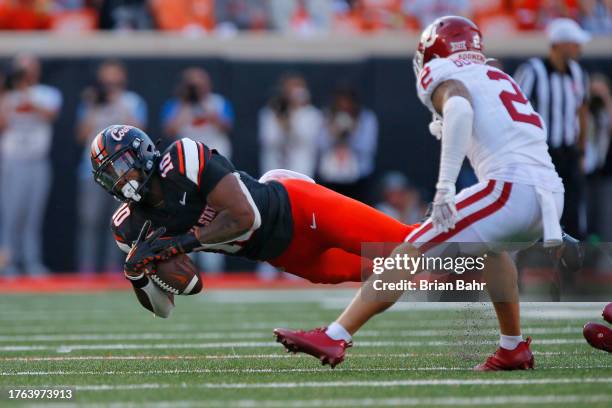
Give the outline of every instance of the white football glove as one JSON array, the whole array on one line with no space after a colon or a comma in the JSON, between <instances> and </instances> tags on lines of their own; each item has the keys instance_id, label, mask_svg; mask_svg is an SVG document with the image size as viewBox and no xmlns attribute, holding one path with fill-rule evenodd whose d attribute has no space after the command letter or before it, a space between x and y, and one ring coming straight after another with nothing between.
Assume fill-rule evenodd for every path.
<instances>
[{"instance_id":1,"label":"white football glove","mask_svg":"<svg viewBox=\"0 0 612 408\"><path fill-rule=\"evenodd\" d=\"M434 230L439 233L443 233L447 232L455 227L457 216L457 212L455 202L455 186L453 183L445 182L439 182L436 186L436 192L433 203L431 218L431 220Z\"/></svg>"},{"instance_id":2,"label":"white football glove","mask_svg":"<svg viewBox=\"0 0 612 408\"><path fill-rule=\"evenodd\" d=\"M429 130L432 136L434 136L437 140L441 140L442 139L443 131L443 122L442 118L438 115L433 115L432 122L429 123Z\"/></svg>"}]
</instances>

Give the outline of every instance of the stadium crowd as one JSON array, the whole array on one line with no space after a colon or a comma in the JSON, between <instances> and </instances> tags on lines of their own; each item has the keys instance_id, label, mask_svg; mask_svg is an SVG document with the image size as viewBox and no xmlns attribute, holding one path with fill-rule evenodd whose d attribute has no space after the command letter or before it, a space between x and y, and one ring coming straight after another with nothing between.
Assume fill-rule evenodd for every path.
<instances>
[{"instance_id":1,"label":"stadium crowd","mask_svg":"<svg viewBox=\"0 0 612 408\"><path fill-rule=\"evenodd\" d=\"M0 0L0 30L51 30L72 32L90 30L162 30L183 32L189 35L199 35L214 32L224 35L231 35L241 30L272 30L307 35L319 33L364 33L392 30L417 32L439 16L452 14L471 17L486 33L510 33L520 31L541 30L554 18L567 17L577 20L589 31L596 34L604 34L612 32L612 1L608 0Z\"/></svg>"},{"instance_id":2,"label":"stadium crowd","mask_svg":"<svg viewBox=\"0 0 612 408\"><path fill-rule=\"evenodd\" d=\"M278 79L267 104L258 107L259 174L275 168L285 168L300 172L341 193L376 206L380 210L406 223L418 222L424 215L429 197L423 186L416 185L401 172L401 167L374 180L379 133L377 114L362 103L359 93L350 83L339 82L326 99L326 106L314 106L307 80L298 72L287 72ZM564 223L571 234L583 239L589 236L612 241L611 230L602 220L609 219L609 202L612 197L612 151L609 147L612 127L612 97L609 77L595 73L588 74L572 62L589 35L572 20L562 18L556 28L549 26L550 54L545 58L526 61L514 76L546 122L551 121L549 143L555 164L572 192L571 205L567 205ZM50 151L54 122L62 108L63 96L58 89L40 83L42 65L35 57L22 55L13 59L5 72L4 85L0 97L0 276L16 276L22 271L32 276L45 275L48 271L42 256L42 225L52 181ZM146 128L152 123L146 99L131 90L126 66L119 60L106 60L99 65L91 85L82 89L76 115L75 141L83 150L78 171L76 268L83 273L120 269L121 255L108 231L108 220L117 203L92 181L89 154L91 141L99 130L111 124L120 123ZM232 101L214 91L214 79L201 67L193 66L184 70L173 94L162 106L160 119L166 144L183 136L203 142L230 158L235 148L232 133L235 121ZM556 84L560 80L566 90L581 88L580 95L572 96L574 109L556 110L555 105L568 104L569 95L555 94ZM209 270L223 270L223 258L214 254L203 254L200 262ZM461 174L458 189L472 184L475 179L469 168ZM541 91L546 85L552 89L545 103ZM66 7L80 3L65 1ZM562 117L548 117L548 112Z\"/></svg>"}]
</instances>

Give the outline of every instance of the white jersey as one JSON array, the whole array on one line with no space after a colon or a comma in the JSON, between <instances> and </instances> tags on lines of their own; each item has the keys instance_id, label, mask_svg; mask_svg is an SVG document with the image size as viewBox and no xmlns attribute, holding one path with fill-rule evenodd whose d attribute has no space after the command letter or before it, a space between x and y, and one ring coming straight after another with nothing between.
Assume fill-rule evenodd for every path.
<instances>
[{"instance_id":1,"label":"white jersey","mask_svg":"<svg viewBox=\"0 0 612 408\"><path fill-rule=\"evenodd\" d=\"M433 91L443 82L449 80L460 81L470 91L474 112L473 130L467 156L480 182L494 180L519 183L543 188L555 192L564 192L563 185L555 169L548 151L545 124L510 76L494 67L461 59L439 58L428 62L417 78L417 87L419 98L435 114L431 99Z\"/></svg>"},{"instance_id":2,"label":"white jersey","mask_svg":"<svg viewBox=\"0 0 612 408\"><path fill-rule=\"evenodd\" d=\"M7 125L0 137L0 154L20 159L40 159L46 157L50 150L52 135L52 122L36 112L36 107L58 112L62 103L61 93L55 88L39 84L22 91L9 91L4 96L3 109L7 119Z\"/></svg>"}]
</instances>

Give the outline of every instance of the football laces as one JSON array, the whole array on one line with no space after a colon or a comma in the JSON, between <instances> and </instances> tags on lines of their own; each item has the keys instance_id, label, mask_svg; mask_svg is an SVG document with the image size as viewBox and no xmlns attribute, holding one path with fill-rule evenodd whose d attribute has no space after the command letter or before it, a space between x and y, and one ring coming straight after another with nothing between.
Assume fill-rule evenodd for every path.
<instances>
[{"instance_id":1,"label":"football laces","mask_svg":"<svg viewBox=\"0 0 612 408\"><path fill-rule=\"evenodd\" d=\"M151 275L151 277L156 284L166 291L176 295L179 295L179 290L176 289L172 287L163 281L156 275Z\"/></svg>"}]
</instances>

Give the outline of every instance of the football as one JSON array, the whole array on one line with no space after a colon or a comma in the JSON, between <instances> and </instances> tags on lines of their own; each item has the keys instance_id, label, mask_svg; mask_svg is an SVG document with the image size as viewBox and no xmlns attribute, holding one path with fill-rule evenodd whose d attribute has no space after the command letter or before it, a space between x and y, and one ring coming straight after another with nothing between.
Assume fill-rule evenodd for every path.
<instances>
[{"instance_id":1,"label":"football","mask_svg":"<svg viewBox=\"0 0 612 408\"><path fill-rule=\"evenodd\" d=\"M203 286L199 272L196 266L188 256L183 254L162 262L158 263L155 267L150 270L148 275L153 282L159 287L170 294L177 295L192 295L200 292Z\"/></svg>"}]
</instances>

